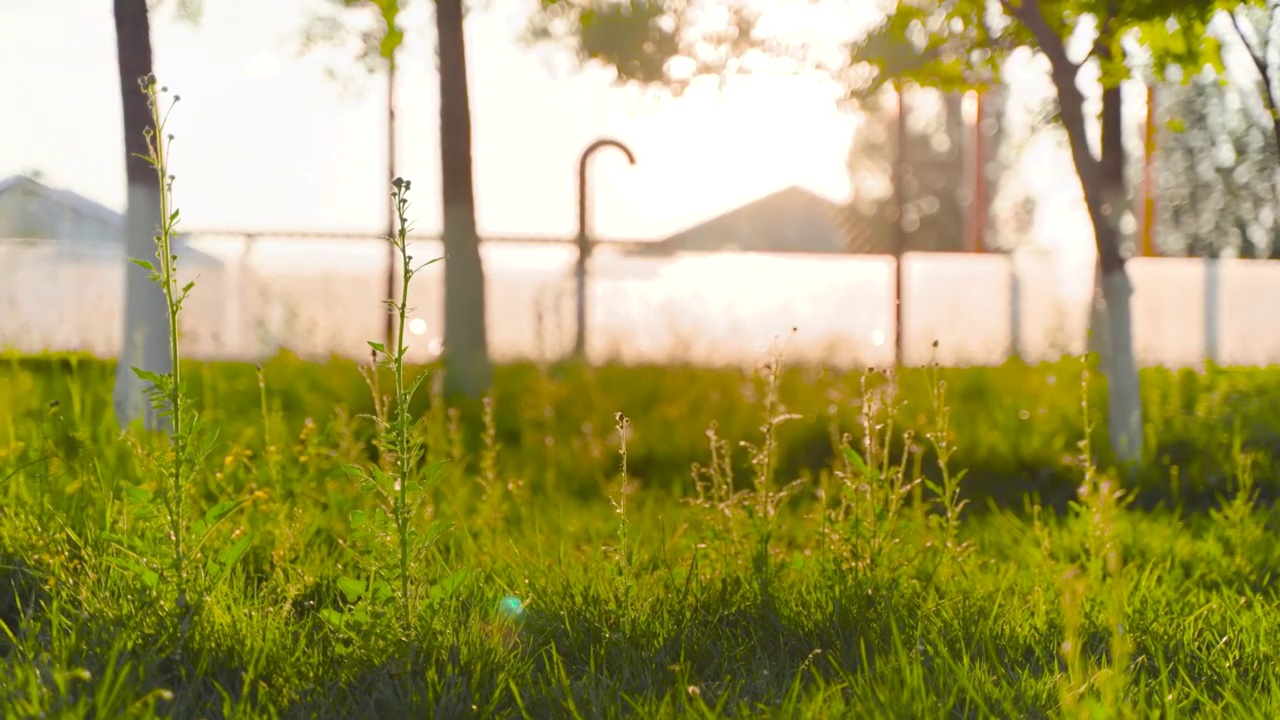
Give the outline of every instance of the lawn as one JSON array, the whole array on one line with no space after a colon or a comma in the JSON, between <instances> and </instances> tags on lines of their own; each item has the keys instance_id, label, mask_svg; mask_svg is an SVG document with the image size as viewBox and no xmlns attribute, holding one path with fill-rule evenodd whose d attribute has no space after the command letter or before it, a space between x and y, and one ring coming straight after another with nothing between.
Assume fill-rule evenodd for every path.
<instances>
[{"instance_id":1,"label":"lawn","mask_svg":"<svg viewBox=\"0 0 1280 720\"><path fill-rule=\"evenodd\" d=\"M262 365L184 363L194 427L177 455L164 435L121 435L111 414L111 364L78 355L6 356L0 368L0 702L4 717L966 717L1279 716L1280 618L1271 576L1280 563L1274 509L1280 436L1280 369L1145 370L1148 459L1143 473L1122 477L1107 469L1103 378L1073 359L1042 366L905 370L899 376L765 365L755 370L515 365L499 367L489 401L445 407L433 368L407 368L427 381L403 418L374 396L394 395L394 373L339 360L309 364L285 354Z\"/></svg>"}]
</instances>

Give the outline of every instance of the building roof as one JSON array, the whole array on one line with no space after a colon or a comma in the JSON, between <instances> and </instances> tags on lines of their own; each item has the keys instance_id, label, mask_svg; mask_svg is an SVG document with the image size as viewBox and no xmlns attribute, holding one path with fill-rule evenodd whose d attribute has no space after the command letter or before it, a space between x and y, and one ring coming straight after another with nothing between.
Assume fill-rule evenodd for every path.
<instances>
[{"instance_id":1,"label":"building roof","mask_svg":"<svg viewBox=\"0 0 1280 720\"><path fill-rule=\"evenodd\" d=\"M107 224L112 224L123 227L123 215L103 205L70 190L52 187L43 183L35 176L24 174L19 174L6 178L0 179L0 196L15 189L25 189L58 204L62 205Z\"/></svg>"},{"instance_id":2,"label":"building roof","mask_svg":"<svg viewBox=\"0 0 1280 720\"><path fill-rule=\"evenodd\" d=\"M769 194L635 251L637 254L660 255L683 251L706 252L740 251L757 252L842 253L849 252L848 213L844 206L820 196L801 186L790 186Z\"/></svg>"},{"instance_id":3,"label":"building roof","mask_svg":"<svg viewBox=\"0 0 1280 720\"><path fill-rule=\"evenodd\" d=\"M119 243L123 234L125 223L124 215L84 196L67 189L53 187L41 182L38 176L19 174L0 179L0 196L12 191L22 189L41 197L48 201L68 208L116 230L117 236L107 240L112 243ZM174 243L180 253L196 263L222 265L221 261L211 255L190 247L185 238L180 234L174 238Z\"/></svg>"}]
</instances>

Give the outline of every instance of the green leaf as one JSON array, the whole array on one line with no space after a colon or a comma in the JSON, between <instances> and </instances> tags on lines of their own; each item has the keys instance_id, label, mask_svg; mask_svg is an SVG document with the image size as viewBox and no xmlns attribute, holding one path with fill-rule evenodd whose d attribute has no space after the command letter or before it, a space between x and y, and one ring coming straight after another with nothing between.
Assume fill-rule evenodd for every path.
<instances>
[{"instance_id":1,"label":"green leaf","mask_svg":"<svg viewBox=\"0 0 1280 720\"><path fill-rule=\"evenodd\" d=\"M366 511L362 510L356 510L351 512L349 520L352 528L363 528L368 522L368 515Z\"/></svg>"},{"instance_id":2,"label":"green leaf","mask_svg":"<svg viewBox=\"0 0 1280 720\"><path fill-rule=\"evenodd\" d=\"M404 34L397 26L397 17L400 10L400 0L372 0L379 10L385 25L383 36L379 43L379 51L382 57L388 60L394 68L396 52L403 41Z\"/></svg>"},{"instance_id":3,"label":"green leaf","mask_svg":"<svg viewBox=\"0 0 1280 720\"><path fill-rule=\"evenodd\" d=\"M337 583L339 588L345 595L348 601L353 603L366 596L367 592L367 585L363 582L347 576L343 576L338 579Z\"/></svg>"},{"instance_id":4,"label":"green leaf","mask_svg":"<svg viewBox=\"0 0 1280 720\"><path fill-rule=\"evenodd\" d=\"M327 623L336 629L345 629L346 621L346 615L330 608L322 608L319 613L321 618Z\"/></svg>"},{"instance_id":5,"label":"green leaf","mask_svg":"<svg viewBox=\"0 0 1280 720\"><path fill-rule=\"evenodd\" d=\"M153 494L151 490L135 486L126 486L124 490L126 500L131 503L138 504L146 504L150 502Z\"/></svg>"},{"instance_id":6,"label":"green leaf","mask_svg":"<svg viewBox=\"0 0 1280 720\"><path fill-rule=\"evenodd\" d=\"M159 584L159 574L136 561L131 559L126 559L123 564L132 571L137 578L142 581L144 585L150 589L154 589Z\"/></svg>"},{"instance_id":7,"label":"green leaf","mask_svg":"<svg viewBox=\"0 0 1280 720\"><path fill-rule=\"evenodd\" d=\"M459 589L468 577L468 573L465 569L461 569L452 574L451 576L440 582L433 585L429 591L429 595L432 600L439 601L457 593Z\"/></svg>"},{"instance_id":8,"label":"green leaf","mask_svg":"<svg viewBox=\"0 0 1280 720\"><path fill-rule=\"evenodd\" d=\"M138 378L148 382L157 387L161 387L164 383L165 378L160 374L142 369L137 367L130 368Z\"/></svg>"},{"instance_id":9,"label":"green leaf","mask_svg":"<svg viewBox=\"0 0 1280 720\"><path fill-rule=\"evenodd\" d=\"M218 560L224 565L224 572L227 570L242 558L251 544L251 539L247 534L238 540L231 546L223 549L218 555Z\"/></svg>"},{"instance_id":10,"label":"green leaf","mask_svg":"<svg viewBox=\"0 0 1280 720\"><path fill-rule=\"evenodd\" d=\"M448 458L442 458L429 463L425 472L427 478L431 481L438 479L443 473L444 468L448 465Z\"/></svg>"},{"instance_id":11,"label":"green leaf","mask_svg":"<svg viewBox=\"0 0 1280 720\"><path fill-rule=\"evenodd\" d=\"M245 502L245 499L239 500L225 500L218 503L208 509L205 514L204 518L206 523L212 525L216 523Z\"/></svg>"},{"instance_id":12,"label":"green leaf","mask_svg":"<svg viewBox=\"0 0 1280 720\"><path fill-rule=\"evenodd\" d=\"M367 341L367 344L374 350L385 355L387 351L384 344L380 342L372 341Z\"/></svg>"},{"instance_id":13,"label":"green leaf","mask_svg":"<svg viewBox=\"0 0 1280 720\"><path fill-rule=\"evenodd\" d=\"M860 472L867 475L871 475L871 470L857 451L850 447L846 446L843 449L845 458Z\"/></svg>"},{"instance_id":14,"label":"green leaf","mask_svg":"<svg viewBox=\"0 0 1280 720\"><path fill-rule=\"evenodd\" d=\"M378 580L373 585L372 600L380 602L390 600L394 595L392 588L386 581Z\"/></svg>"},{"instance_id":15,"label":"green leaf","mask_svg":"<svg viewBox=\"0 0 1280 720\"><path fill-rule=\"evenodd\" d=\"M427 267L439 262L444 259L442 257L438 257L427 261L419 265L413 269L413 273L416 273Z\"/></svg>"},{"instance_id":16,"label":"green leaf","mask_svg":"<svg viewBox=\"0 0 1280 720\"><path fill-rule=\"evenodd\" d=\"M154 266L150 261L133 258L129 258L130 262L153 273L158 272Z\"/></svg>"}]
</instances>

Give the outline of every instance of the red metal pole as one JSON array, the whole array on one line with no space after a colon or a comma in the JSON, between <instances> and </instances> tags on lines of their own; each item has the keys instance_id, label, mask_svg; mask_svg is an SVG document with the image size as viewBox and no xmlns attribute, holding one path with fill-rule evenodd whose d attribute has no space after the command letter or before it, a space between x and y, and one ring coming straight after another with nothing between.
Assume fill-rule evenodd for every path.
<instances>
[{"instance_id":1,"label":"red metal pole","mask_svg":"<svg viewBox=\"0 0 1280 720\"><path fill-rule=\"evenodd\" d=\"M986 180L985 141L983 129L983 94L979 90L976 94L976 107L974 129L973 127L975 155L973 206L973 253L985 253L985 244L984 239L986 215Z\"/></svg>"}]
</instances>

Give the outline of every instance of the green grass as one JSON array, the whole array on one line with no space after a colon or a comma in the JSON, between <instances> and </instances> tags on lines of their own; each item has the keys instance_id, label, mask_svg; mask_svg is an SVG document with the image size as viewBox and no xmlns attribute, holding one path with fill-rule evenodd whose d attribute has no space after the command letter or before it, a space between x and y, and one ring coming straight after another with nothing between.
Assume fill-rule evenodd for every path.
<instances>
[{"instance_id":1,"label":"green grass","mask_svg":"<svg viewBox=\"0 0 1280 720\"><path fill-rule=\"evenodd\" d=\"M165 437L121 436L110 412L111 365L85 356L8 357L0 365L0 705L6 717L854 717L1275 716L1280 710L1280 618L1271 576L1280 563L1276 510L1280 371L1211 369L1206 373L1147 371L1142 379L1152 447L1149 468L1117 503L1101 429L1091 435L1100 470L1082 459L1081 363L902 373L890 395L883 377L806 368L751 374L731 370L517 365L498 368L493 402L446 409L434 388L411 403L411 439L424 445L418 471L444 460L414 522L441 521L446 531L427 546L410 581L416 602L407 624L397 601L400 559L392 539L351 526L378 509L377 495L344 467L373 468L396 459L380 441L368 379L384 393L394 386L392 368L364 377L353 362L305 363L285 354L263 365L182 363L199 425L218 430L208 455L187 473L192 512L182 521L208 537L191 555L194 600L181 608L166 563L171 523L152 494L167 482ZM956 528L944 521L933 393L944 384L952 453L947 462L964 504ZM1106 387L1091 374L1088 412L1100 418ZM248 504L204 516L227 500Z\"/></svg>"}]
</instances>

